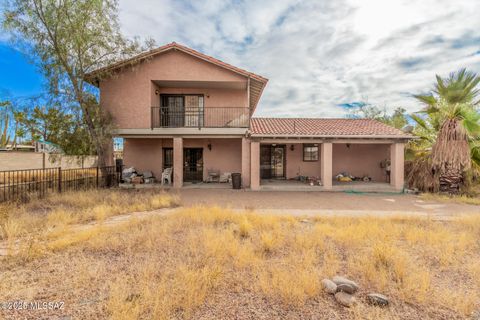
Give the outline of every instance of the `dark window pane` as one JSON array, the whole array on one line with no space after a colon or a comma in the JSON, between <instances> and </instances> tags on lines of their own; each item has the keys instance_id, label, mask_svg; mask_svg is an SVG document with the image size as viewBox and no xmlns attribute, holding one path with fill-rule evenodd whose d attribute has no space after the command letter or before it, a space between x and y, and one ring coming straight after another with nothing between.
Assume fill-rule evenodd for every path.
<instances>
[{"instance_id":1,"label":"dark window pane","mask_svg":"<svg viewBox=\"0 0 480 320\"><path fill-rule=\"evenodd\" d=\"M164 148L163 151L163 169L173 167L173 148Z\"/></svg>"},{"instance_id":2,"label":"dark window pane","mask_svg":"<svg viewBox=\"0 0 480 320\"><path fill-rule=\"evenodd\" d=\"M303 161L318 161L318 146L305 144L304 146L303 144Z\"/></svg>"}]
</instances>

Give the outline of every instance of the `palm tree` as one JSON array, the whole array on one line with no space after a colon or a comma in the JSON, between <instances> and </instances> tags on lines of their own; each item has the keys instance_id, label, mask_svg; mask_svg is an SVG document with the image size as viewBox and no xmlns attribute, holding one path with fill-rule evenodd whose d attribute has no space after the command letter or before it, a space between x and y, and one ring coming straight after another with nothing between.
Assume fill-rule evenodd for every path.
<instances>
[{"instance_id":1,"label":"palm tree","mask_svg":"<svg viewBox=\"0 0 480 320\"><path fill-rule=\"evenodd\" d=\"M433 174L439 176L439 188L440 192L458 193L464 183L465 173L472 166L472 158L475 163L480 165L480 151L479 146L480 126L480 116L476 109L480 101L475 101L479 94L478 85L480 78L477 74L462 69L457 72L451 74L445 79L437 75L434 87L431 94L415 96L418 100L426 104L426 108L420 113L427 114L426 119L417 115L411 116L417 125L424 148L431 144L429 160Z\"/></svg>"}]
</instances>

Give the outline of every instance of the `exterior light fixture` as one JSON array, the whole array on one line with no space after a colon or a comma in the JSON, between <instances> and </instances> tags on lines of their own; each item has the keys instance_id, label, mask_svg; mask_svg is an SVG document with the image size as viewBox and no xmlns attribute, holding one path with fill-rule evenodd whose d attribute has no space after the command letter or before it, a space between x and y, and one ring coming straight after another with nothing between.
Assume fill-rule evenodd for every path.
<instances>
[{"instance_id":1,"label":"exterior light fixture","mask_svg":"<svg viewBox=\"0 0 480 320\"><path fill-rule=\"evenodd\" d=\"M210 142L207 146L210 151L212 150L212 145Z\"/></svg>"},{"instance_id":2,"label":"exterior light fixture","mask_svg":"<svg viewBox=\"0 0 480 320\"><path fill-rule=\"evenodd\" d=\"M290 148L291 151L294 151L294 145L292 144Z\"/></svg>"}]
</instances>

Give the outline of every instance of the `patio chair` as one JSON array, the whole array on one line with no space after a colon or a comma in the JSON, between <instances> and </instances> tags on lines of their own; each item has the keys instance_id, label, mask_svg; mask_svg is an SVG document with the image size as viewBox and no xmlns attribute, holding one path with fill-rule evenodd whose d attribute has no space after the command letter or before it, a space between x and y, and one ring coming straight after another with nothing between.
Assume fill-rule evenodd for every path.
<instances>
[{"instance_id":1,"label":"patio chair","mask_svg":"<svg viewBox=\"0 0 480 320\"><path fill-rule=\"evenodd\" d=\"M219 182L220 174L220 172L219 171L210 169L208 172L207 182Z\"/></svg>"},{"instance_id":2,"label":"patio chair","mask_svg":"<svg viewBox=\"0 0 480 320\"><path fill-rule=\"evenodd\" d=\"M162 186L166 180L168 184L171 184L172 182L172 169L171 167L163 170L161 178L161 182Z\"/></svg>"}]
</instances>

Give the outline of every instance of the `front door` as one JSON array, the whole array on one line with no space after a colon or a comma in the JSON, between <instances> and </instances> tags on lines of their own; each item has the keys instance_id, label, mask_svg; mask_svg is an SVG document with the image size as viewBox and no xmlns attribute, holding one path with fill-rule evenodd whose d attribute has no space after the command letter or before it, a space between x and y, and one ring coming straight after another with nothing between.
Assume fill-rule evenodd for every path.
<instances>
[{"instance_id":1,"label":"front door","mask_svg":"<svg viewBox=\"0 0 480 320\"><path fill-rule=\"evenodd\" d=\"M203 181L203 148L184 148L184 172L183 177L185 182L199 182Z\"/></svg>"},{"instance_id":2,"label":"front door","mask_svg":"<svg viewBox=\"0 0 480 320\"><path fill-rule=\"evenodd\" d=\"M283 179L287 176L285 175L286 167L286 145L262 145L260 152L260 173L261 179L268 179L272 178L279 179Z\"/></svg>"}]
</instances>

